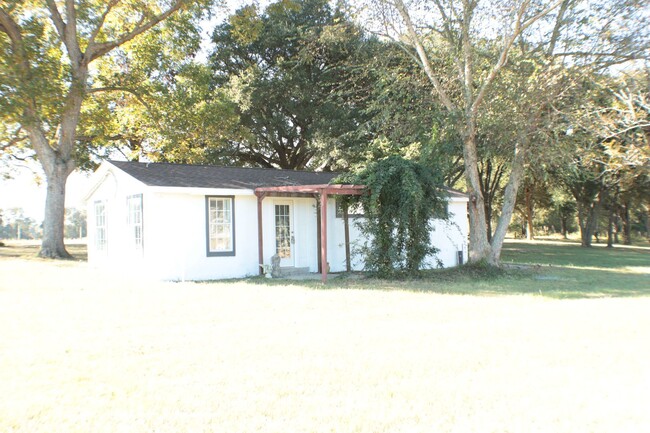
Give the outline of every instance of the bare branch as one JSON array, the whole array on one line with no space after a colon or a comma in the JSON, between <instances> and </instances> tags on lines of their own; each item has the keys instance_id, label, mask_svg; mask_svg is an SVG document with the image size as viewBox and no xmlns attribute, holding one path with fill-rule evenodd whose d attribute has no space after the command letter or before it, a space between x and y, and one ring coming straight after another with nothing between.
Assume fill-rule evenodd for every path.
<instances>
[{"instance_id":1,"label":"bare branch","mask_svg":"<svg viewBox=\"0 0 650 433\"><path fill-rule=\"evenodd\" d=\"M145 23L143 18L133 30L124 34L120 37L112 41L94 45L92 49L88 48L86 54L90 62L102 56L115 48L120 46L153 27L170 16L177 11L184 5L186 0L176 0L172 6L161 14L155 16Z\"/></svg>"},{"instance_id":2,"label":"bare branch","mask_svg":"<svg viewBox=\"0 0 650 433\"><path fill-rule=\"evenodd\" d=\"M153 115L153 110L151 110L151 107L137 91L133 89L125 87L115 86L106 86L108 87L94 88L90 88L86 90L86 93L89 94L105 92L123 92L128 93L132 95Z\"/></svg>"},{"instance_id":3,"label":"bare branch","mask_svg":"<svg viewBox=\"0 0 650 433\"><path fill-rule=\"evenodd\" d=\"M552 56L554 52L557 41L560 35L560 30L564 22L564 16L569 6L574 0L563 0L563 1L558 12L558 16L556 18L555 25L551 35L551 37L547 53L548 56Z\"/></svg>"},{"instance_id":4,"label":"bare branch","mask_svg":"<svg viewBox=\"0 0 650 433\"><path fill-rule=\"evenodd\" d=\"M408 11L402 0L396 0L394 4L403 19L407 29L408 35L417 52L426 74L444 105L451 112L455 112L457 108L444 89L433 69L425 50L416 31Z\"/></svg>"},{"instance_id":5,"label":"bare branch","mask_svg":"<svg viewBox=\"0 0 650 433\"><path fill-rule=\"evenodd\" d=\"M522 3L519 9L515 23L515 27L510 35L504 37L504 44L496 64L494 64L490 72L481 86L479 91L471 107L471 112L476 113L488 89L500 71L507 62L510 49L517 38L522 33L534 23L545 16L561 4L562 0L557 0L548 7L527 20L522 21L530 2L526 1Z\"/></svg>"},{"instance_id":6,"label":"bare branch","mask_svg":"<svg viewBox=\"0 0 650 433\"><path fill-rule=\"evenodd\" d=\"M0 150L6 150L15 145L26 140L29 137L25 135L19 136L21 135L19 135L22 130L22 126L21 126L13 133L14 137L9 140L5 143L0 146Z\"/></svg>"},{"instance_id":7,"label":"bare branch","mask_svg":"<svg viewBox=\"0 0 650 433\"><path fill-rule=\"evenodd\" d=\"M66 32L66 25L58 9L54 0L46 0L47 6L50 11L50 17L62 41L64 41L66 37L65 38Z\"/></svg>"},{"instance_id":8,"label":"bare branch","mask_svg":"<svg viewBox=\"0 0 650 433\"><path fill-rule=\"evenodd\" d=\"M115 5L121 1L119 0L111 0L107 5L104 11L100 17L97 25L91 34L88 42L87 49L87 53L89 50L91 51L97 37L100 32L101 31L107 16Z\"/></svg>"}]
</instances>

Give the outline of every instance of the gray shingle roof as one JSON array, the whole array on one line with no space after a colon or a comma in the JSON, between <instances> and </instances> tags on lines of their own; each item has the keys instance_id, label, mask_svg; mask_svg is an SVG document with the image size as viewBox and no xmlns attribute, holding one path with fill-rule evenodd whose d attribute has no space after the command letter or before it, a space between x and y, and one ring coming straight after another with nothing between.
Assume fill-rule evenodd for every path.
<instances>
[{"instance_id":1,"label":"gray shingle roof","mask_svg":"<svg viewBox=\"0 0 650 433\"><path fill-rule=\"evenodd\" d=\"M205 165L196 165L161 163L147 163L116 161L108 161L113 165L138 180L149 186L174 187L222 188L231 189L253 189L264 186L281 186L327 184L339 174L331 172L313 172L275 169L255 168L225 167Z\"/></svg>"},{"instance_id":2,"label":"gray shingle roof","mask_svg":"<svg viewBox=\"0 0 650 433\"><path fill-rule=\"evenodd\" d=\"M138 180L149 186L176 187L218 188L231 189L253 189L261 187L328 184L341 173L334 172L315 172L259 168L224 167L220 166L161 163L146 163L119 161L108 161L113 165ZM451 198L468 198L467 194L450 188L445 188Z\"/></svg>"}]
</instances>

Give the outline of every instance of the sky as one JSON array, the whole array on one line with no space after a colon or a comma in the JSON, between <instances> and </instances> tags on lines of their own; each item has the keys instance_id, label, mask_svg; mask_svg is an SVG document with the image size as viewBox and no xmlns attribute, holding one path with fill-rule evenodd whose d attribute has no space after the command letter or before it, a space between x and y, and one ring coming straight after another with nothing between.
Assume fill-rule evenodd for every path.
<instances>
[{"instance_id":1,"label":"sky","mask_svg":"<svg viewBox=\"0 0 650 433\"><path fill-rule=\"evenodd\" d=\"M46 192L46 187L43 174L39 167L28 168L22 167L17 169L12 179L6 180L0 180L0 209L22 208L25 215L39 222L43 220ZM83 173L76 171L69 176L66 188L66 207L84 209L85 205L82 201L83 197L90 187L88 178L91 173Z\"/></svg>"}]
</instances>

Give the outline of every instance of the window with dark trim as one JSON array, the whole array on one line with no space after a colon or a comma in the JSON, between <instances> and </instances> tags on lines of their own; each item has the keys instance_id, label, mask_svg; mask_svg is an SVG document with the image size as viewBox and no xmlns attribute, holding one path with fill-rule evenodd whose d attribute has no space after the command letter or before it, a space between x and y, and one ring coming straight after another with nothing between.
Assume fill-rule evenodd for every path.
<instances>
[{"instance_id":1,"label":"window with dark trim","mask_svg":"<svg viewBox=\"0 0 650 433\"><path fill-rule=\"evenodd\" d=\"M106 250L107 239L106 238L106 221L105 202L101 201L96 201L94 204L95 232L95 250L102 251Z\"/></svg>"},{"instance_id":2,"label":"window with dark trim","mask_svg":"<svg viewBox=\"0 0 650 433\"><path fill-rule=\"evenodd\" d=\"M138 194L127 197L127 216L128 238L131 246L133 246L135 250L142 250L143 246L143 219L142 194Z\"/></svg>"},{"instance_id":3,"label":"window with dark trim","mask_svg":"<svg viewBox=\"0 0 650 433\"><path fill-rule=\"evenodd\" d=\"M208 256L235 256L235 219L234 196L206 196L206 247Z\"/></svg>"},{"instance_id":4,"label":"window with dark trim","mask_svg":"<svg viewBox=\"0 0 650 433\"><path fill-rule=\"evenodd\" d=\"M362 207L360 203L356 203L349 206L348 212L348 218L361 218L364 216ZM335 203L336 214L336 218L340 219L344 217L344 212L343 205L342 201L337 197Z\"/></svg>"}]
</instances>

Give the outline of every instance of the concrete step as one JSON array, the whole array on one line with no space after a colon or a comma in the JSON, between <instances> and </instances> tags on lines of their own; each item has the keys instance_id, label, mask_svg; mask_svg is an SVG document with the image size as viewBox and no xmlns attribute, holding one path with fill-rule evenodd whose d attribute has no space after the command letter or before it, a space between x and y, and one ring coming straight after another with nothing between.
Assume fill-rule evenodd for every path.
<instances>
[{"instance_id":1,"label":"concrete step","mask_svg":"<svg viewBox=\"0 0 650 433\"><path fill-rule=\"evenodd\" d=\"M281 266L280 271L282 277L290 277L300 275L304 275L309 274L309 267L282 267Z\"/></svg>"}]
</instances>

